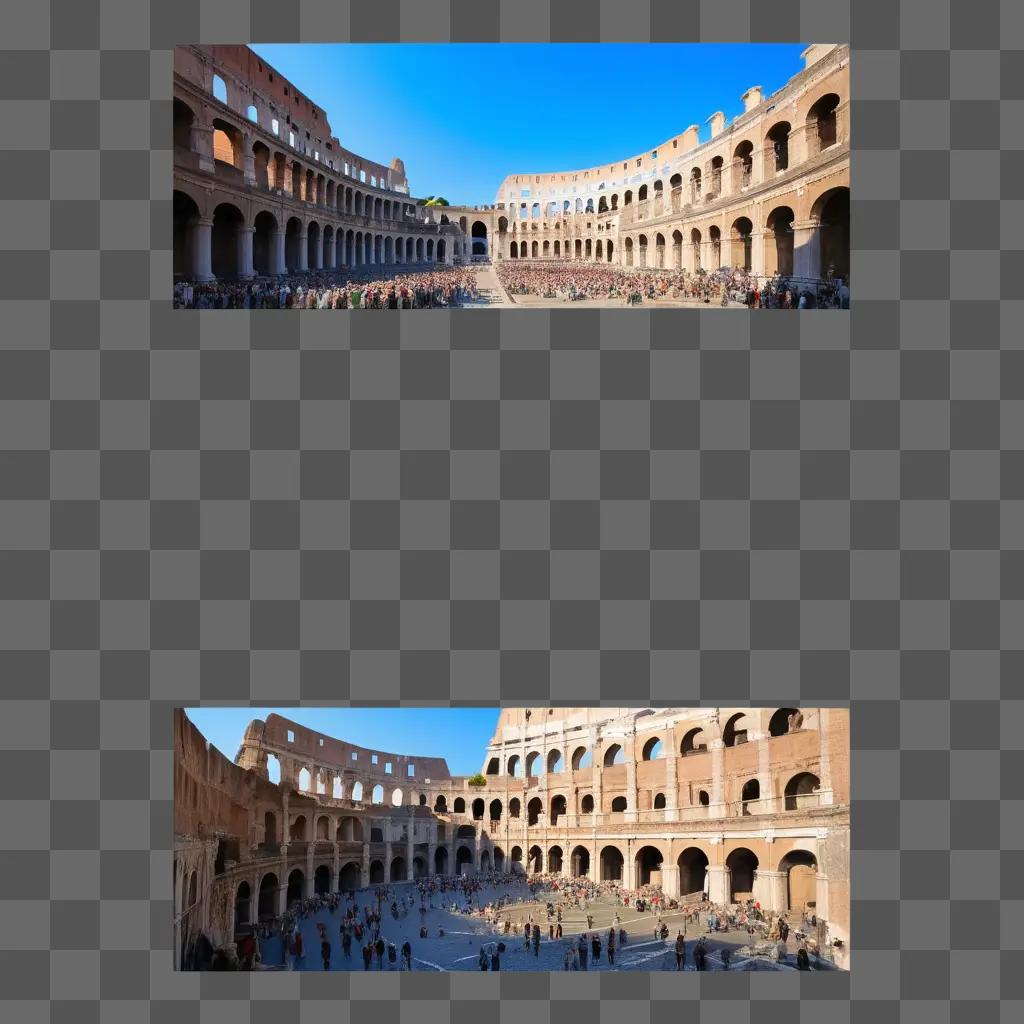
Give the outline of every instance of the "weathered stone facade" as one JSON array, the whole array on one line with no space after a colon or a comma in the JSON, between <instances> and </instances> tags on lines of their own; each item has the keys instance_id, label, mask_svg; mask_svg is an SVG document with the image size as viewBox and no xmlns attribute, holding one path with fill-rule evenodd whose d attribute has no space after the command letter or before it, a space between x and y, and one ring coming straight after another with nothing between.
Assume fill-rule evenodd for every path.
<instances>
[{"instance_id":1,"label":"weathered stone facade","mask_svg":"<svg viewBox=\"0 0 1024 1024\"><path fill-rule=\"evenodd\" d=\"M628 888L656 881L668 895L691 900L704 891L720 903L753 894L767 909L801 909L811 903L833 937L849 946L849 714L843 709L504 709L482 765L483 785L450 775L444 760L373 751L331 738L275 715L250 723L233 764L214 751L180 710L175 721L175 902L178 955L189 934L201 929L217 944L230 941L235 925L280 913L293 900L316 891L337 891L455 871L521 870L620 880ZM268 781L269 757L280 763L280 785Z\"/></svg>"}]
</instances>

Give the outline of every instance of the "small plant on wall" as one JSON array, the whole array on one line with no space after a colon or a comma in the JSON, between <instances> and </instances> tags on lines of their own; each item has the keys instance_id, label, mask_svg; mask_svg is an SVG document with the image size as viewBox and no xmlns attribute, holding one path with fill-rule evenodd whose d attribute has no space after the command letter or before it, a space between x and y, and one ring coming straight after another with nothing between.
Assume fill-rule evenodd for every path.
<instances>
[{"instance_id":1,"label":"small plant on wall","mask_svg":"<svg viewBox=\"0 0 1024 1024\"><path fill-rule=\"evenodd\" d=\"M481 787L486 786L486 779L483 774L478 773L467 779L468 785L476 787Z\"/></svg>"}]
</instances>

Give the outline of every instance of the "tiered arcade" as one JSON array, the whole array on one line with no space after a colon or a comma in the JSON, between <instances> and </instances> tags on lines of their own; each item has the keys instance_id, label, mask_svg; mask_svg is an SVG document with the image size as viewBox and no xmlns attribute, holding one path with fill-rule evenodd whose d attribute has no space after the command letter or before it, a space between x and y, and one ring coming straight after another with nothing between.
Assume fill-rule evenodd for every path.
<instances>
[{"instance_id":1,"label":"tiered arcade","mask_svg":"<svg viewBox=\"0 0 1024 1024\"><path fill-rule=\"evenodd\" d=\"M237 927L278 913L303 896L431 875L495 870L551 873L618 881L630 888L657 882L668 895L691 901L705 891L719 904L753 895L769 910L801 909L811 903L833 937L849 942L849 748L847 711L839 709L504 709L478 778L451 776L443 759L415 757L362 748L321 734L276 715L250 723L233 764L213 749L180 710L175 721L175 888L176 956L200 929L217 945L229 943ZM268 762L279 762L280 784L269 782Z\"/></svg>"}]
</instances>

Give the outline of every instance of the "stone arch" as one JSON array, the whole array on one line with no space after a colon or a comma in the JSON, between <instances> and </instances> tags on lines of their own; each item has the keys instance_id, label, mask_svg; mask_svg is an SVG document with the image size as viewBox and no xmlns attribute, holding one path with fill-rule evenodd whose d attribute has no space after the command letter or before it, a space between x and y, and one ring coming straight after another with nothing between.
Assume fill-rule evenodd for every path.
<instances>
[{"instance_id":1,"label":"stone arch","mask_svg":"<svg viewBox=\"0 0 1024 1024\"><path fill-rule=\"evenodd\" d=\"M744 712L740 712L731 716L724 727L722 737L724 746L729 747L735 746L746 742L747 736L747 729Z\"/></svg>"},{"instance_id":2,"label":"stone arch","mask_svg":"<svg viewBox=\"0 0 1024 1024\"><path fill-rule=\"evenodd\" d=\"M550 823L552 827L556 826L561 818L567 813L567 804L566 797L561 794L556 794L551 798L550 805Z\"/></svg>"},{"instance_id":3,"label":"stone arch","mask_svg":"<svg viewBox=\"0 0 1024 1024\"><path fill-rule=\"evenodd\" d=\"M211 93L213 97L223 104L228 106L228 91L226 82L218 73L213 73L211 81Z\"/></svg>"},{"instance_id":4,"label":"stone arch","mask_svg":"<svg viewBox=\"0 0 1024 1024\"><path fill-rule=\"evenodd\" d=\"M518 244L515 240L510 243L510 258L519 258Z\"/></svg>"},{"instance_id":5,"label":"stone arch","mask_svg":"<svg viewBox=\"0 0 1024 1024\"><path fill-rule=\"evenodd\" d=\"M240 209L232 203L222 202L214 209L211 243L211 267L213 275L219 278L236 278L243 269L239 263L241 233L245 225L244 217Z\"/></svg>"},{"instance_id":6,"label":"stone arch","mask_svg":"<svg viewBox=\"0 0 1024 1024\"><path fill-rule=\"evenodd\" d=\"M502 814L502 800L495 798L491 802L489 806L489 820L494 821L500 821Z\"/></svg>"},{"instance_id":7,"label":"stone arch","mask_svg":"<svg viewBox=\"0 0 1024 1024\"><path fill-rule=\"evenodd\" d=\"M290 840L293 842L300 842L307 841L307 820L305 814L299 814L292 823L290 830Z\"/></svg>"},{"instance_id":8,"label":"stone arch","mask_svg":"<svg viewBox=\"0 0 1024 1024\"><path fill-rule=\"evenodd\" d=\"M192 132L196 119L196 113L192 106L176 95L173 100L172 116L173 120L173 144L176 149L188 150L192 149Z\"/></svg>"},{"instance_id":9,"label":"stone arch","mask_svg":"<svg viewBox=\"0 0 1024 1024\"><path fill-rule=\"evenodd\" d=\"M657 847L652 845L645 845L638 850L635 856L635 879L637 887L652 884L652 873L656 872L660 875L665 854Z\"/></svg>"},{"instance_id":10,"label":"stone arch","mask_svg":"<svg viewBox=\"0 0 1024 1024\"><path fill-rule=\"evenodd\" d=\"M818 806L818 794L820 787L820 780L818 776L810 772L803 771L792 776L787 782L784 789L784 800L785 810L798 810L809 806L813 807Z\"/></svg>"},{"instance_id":11,"label":"stone arch","mask_svg":"<svg viewBox=\"0 0 1024 1024\"><path fill-rule=\"evenodd\" d=\"M783 736L791 731L790 721L794 716L800 714L797 708L779 708L774 712L769 721L768 730L770 736Z\"/></svg>"},{"instance_id":12,"label":"stone arch","mask_svg":"<svg viewBox=\"0 0 1024 1024\"><path fill-rule=\"evenodd\" d=\"M517 798L513 798L509 800L508 809L509 818L519 818L521 815L521 801Z\"/></svg>"},{"instance_id":13,"label":"stone arch","mask_svg":"<svg viewBox=\"0 0 1024 1024\"><path fill-rule=\"evenodd\" d=\"M850 242L850 191L848 186L840 186L827 190L817 197L811 208L811 220L818 222L820 253L819 276L824 278L831 267L835 276L845 280L849 278Z\"/></svg>"},{"instance_id":14,"label":"stone arch","mask_svg":"<svg viewBox=\"0 0 1024 1024\"><path fill-rule=\"evenodd\" d=\"M378 783L373 787L371 799L371 804L383 804L384 800L384 789L383 785Z\"/></svg>"},{"instance_id":15,"label":"stone arch","mask_svg":"<svg viewBox=\"0 0 1024 1024\"><path fill-rule=\"evenodd\" d=\"M339 822L336 831L336 840L347 842L363 842L363 829L361 821L357 818L352 816L345 816Z\"/></svg>"},{"instance_id":16,"label":"stone arch","mask_svg":"<svg viewBox=\"0 0 1024 1024\"><path fill-rule=\"evenodd\" d=\"M753 225L749 218L741 216L734 220L731 229L731 266L735 269L750 270L752 257L752 237Z\"/></svg>"},{"instance_id":17,"label":"stone arch","mask_svg":"<svg viewBox=\"0 0 1024 1024\"><path fill-rule=\"evenodd\" d=\"M276 916L278 907L279 882L277 875L273 872L268 872L262 876L259 884L258 895L257 916L260 921Z\"/></svg>"},{"instance_id":18,"label":"stone arch","mask_svg":"<svg viewBox=\"0 0 1024 1024\"><path fill-rule=\"evenodd\" d=\"M400 856L392 858L390 869L390 881L402 881L406 880L406 867L404 858Z\"/></svg>"},{"instance_id":19,"label":"stone arch","mask_svg":"<svg viewBox=\"0 0 1024 1024\"><path fill-rule=\"evenodd\" d=\"M547 869L549 873L558 874L562 874L563 868L563 851L560 845L554 845L548 850L547 859Z\"/></svg>"},{"instance_id":20,"label":"stone arch","mask_svg":"<svg viewBox=\"0 0 1024 1024\"><path fill-rule=\"evenodd\" d=\"M302 230L302 223L297 217L291 216L286 223L285 234L285 258L286 268L292 272L296 271L303 265L302 242L301 238Z\"/></svg>"},{"instance_id":21,"label":"stone arch","mask_svg":"<svg viewBox=\"0 0 1024 1024\"><path fill-rule=\"evenodd\" d=\"M735 185L738 189L745 188L751 184L753 171L753 160L754 146L751 140L743 140L735 148L733 154L734 165L736 169Z\"/></svg>"},{"instance_id":22,"label":"stone arch","mask_svg":"<svg viewBox=\"0 0 1024 1024\"><path fill-rule=\"evenodd\" d=\"M654 794L652 806L656 810L665 809L666 805L666 798L664 793L660 792Z\"/></svg>"},{"instance_id":23,"label":"stone arch","mask_svg":"<svg viewBox=\"0 0 1024 1024\"><path fill-rule=\"evenodd\" d=\"M244 164L244 138L242 132L232 123L221 118L214 118L212 122L213 130L213 156L216 165L242 171Z\"/></svg>"},{"instance_id":24,"label":"stone arch","mask_svg":"<svg viewBox=\"0 0 1024 1024\"><path fill-rule=\"evenodd\" d=\"M526 777L535 777L538 773L536 770L537 766L541 759L541 754L537 751L533 751L526 755ZM536 241L533 246L536 246Z\"/></svg>"},{"instance_id":25,"label":"stone arch","mask_svg":"<svg viewBox=\"0 0 1024 1024\"><path fill-rule=\"evenodd\" d=\"M448 865L448 851L446 847L442 846L438 846L435 852L434 863L435 873L443 875L448 873L447 869Z\"/></svg>"},{"instance_id":26,"label":"stone arch","mask_svg":"<svg viewBox=\"0 0 1024 1024\"><path fill-rule=\"evenodd\" d=\"M438 794L434 803L433 810L438 813L447 813L447 804L445 796L441 794Z\"/></svg>"},{"instance_id":27,"label":"stone arch","mask_svg":"<svg viewBox=\"0 0 1024 1024\"><path fill-rule=\"evenodd\" d=\"M684 756L705 752L707 749L706 737L701 727L695 727L687 731L682 740L680 750L681 755Z\"/></svg>"},{"instance_id":28,"label":"stone arch","mask_svg":"<svg viewBox=\"0 0 1024 1024\"><path fill-rule=\"evenodd\" d=\"M756 778L751 778L743 783L741 790L742 814L747 816L753 813L749 804L757 805L761 797L760 788L760 781Z\"/></svg>"},{"instance_id":29,"label":"stone arch","mask_svg":"<svg viewBox=\"0 0 1024 1024\"><path fill-rule=\"evenodd\" d=\"M320 865L315 869L314 878L314 894L328 894L331 890L331 870L325 865Z\"/></svg>"},{"instance_id":30,"label":"stone arch","mask_svg":"<svg viewBox=\"0 0 1024 1024\"><path fill-rule=\"evenodd\" d=\"M625 754L622 746L617 743L613 743L606 748L603 759L603 765L605 768L624 763L625 759Z\"/></svg>"},{"instance_id":31,"label":"stone arch","mask_svg":"<svg viewBox=\"0 0 1024 1024\"><path fill-rule=\"evenodd\" d=\"M480 220L475 220L471 226L472 248L472 255L488 255L488 236L486 224Z\"/></svg>"},{"instance_id":32,"label":"stone arch","mask_svg":"<svg viewBox=\"0 0 1024 1024\"><path fill-rule=\"evenodd\" d=\"M369 883L372 885L383 883L385 880L385 874L384 863L379 859L375 859L370 862L369 869Z\"/></svg>"},{"instance_id":33,"label":"stone arch","mask_svg":"<svg viewBox=\"0 0 1024 1024\"><path fill-rule=\"evenodd\" d=\"M191 279L196 276L199 269L196 265L194 248L196 227L201 218L202 206L187 190L175 188L172 197L173 237L173 275Z\"/></svg>"},{"instance_id":34,"label":"stone arch","mask_svg":"<svg viewBox=\"0 0 1024 1024\"><path fill-rule=\"evenodd\" d=\"M706 853L698 847L688 847L679 854L677 861L677 867L679 874L679 895L684 896L706 891L706 879L709 859Z\"/></svg>"},{"instance_id":35,"label":"stone arch","mask_svg":"<svg viewBox=\"0 0 1024 1024\"><path fill-rule=\"evenodd\" d=\"M587 793L582 798L580 807L583 814L593 814L594 810L594 795Z\"/></svg>"},{"instance_id":36,"label":"stone arch","mask_svg":"<svg viewBox=\"0 0 1024 1024\"><path fill-rule=\"evenodd\" d=\"M529 873L533 874L542 873L544 870L544 853L540 846L536 844L530 847L528 861Z\"/></svg>"},{"instance_id":37,"label":"stone arch","mask_svg":"<svg viewBox=\"0 0 1024 1024\"><path fill-rule=\"evenodd\" d=\"M500 766L500 762L498 757L493 757L489 759L485 775L495 775L499 774Z\"/></svg>"},{"instance_id":38,"label":"stone arch","mask_svg":"<svg viewBox=\"0 0 1024 1024\"><path fill-rule=\"evenodd\" d=\"M627 809L627 801L626 797L621 795L613 798L611 802L611 813L624 813Z\"/></svg>"},{"instance_id":39,"label":"stone arch","mask_svg":"<svg viewBox=\"0 0 1024 1024\"><path fill-rule=\"evenodd\" d=\"M339 879L338 883L339 891L349 892L354 891L361 887L361 865L353 861L349 861L339 870Z\"/></svg>"},{"instance_id":40,"label":"stone arch","mask_svg":"<svg viewBox=\"0 0 1024 1024\"><path fill-rule=\"evenodd\" d=\"M234 911L234 929L237 933L243 926L249 923L251 910L251 889L248 881L243 880L238 885L235 892Z\"/></svg>"},{"instance_id":41,"label":"stone arch","mask_svg":"<svg viewBox=\"0 0 1024 1024\"><path fill-rule=\"evenodd\" d=\"M521 868L523 857L523 851L521 847L517 845L515 845L511 848L510 855L511 862L513 866L520 865Z\"/></svg>"},{"instance_id":42,"label":"stone arch","mask_svg":"<svg viewBox=\"0 0 1024 1024\"><path fill-rule=\"evenodd\" d=\"M645 234L638 235L639 264L642 268L647 266L647 256L648 240Z\"/></svg>"},{"instance_id":43,"label":"stone arch","mask_svg":"<svg viewBox=\"0 0 1024 1024\"><path fill-rule=\"evenodd\" d=\"M491 868L490 861L490 851L484 848L480 853L480 859L479 870L482 872L489 872Z\"/></svg>"},{"instance_id":44,"label":"stone arch","mask_svg":"<svg viewBox=\"0 0 1024 1024\"><path fill-rule=\"evenodd\" d=\"M291 907L294 903L299 902L306 897L306 885L304 872L300 868L295 868L289 873L288 880L286 898L286 906Z\"/></svg>"},{"instance_id":45,"label":"stone arch","mask_svg":"<svg viewBox=\"0 0 1024 1024\"><path fill-rule=\"evenodd\" d=\"M364 788L362 781L356 781L353 785L351 791L351 798L353 802L360 802L363 800Z\"/></svg>"},{"instance_id":46,"label":"stone arch","mask_svg":"<svg viewBox=\"0 0 1024 1024\"><path fill-rule=\"evenodd\" d=\"M257 140L252 144L253 168L257 187L268 190L271 186L271 175L270 171L271 157L270 149L261 140Z\"/></svg>"},{"instance_id":47,"label":"stone arch","mask_svg":"<svg viewBox=\"0 0 1024 1024\"><path fill-rule=\"evenodd\" d=\"M571 762L573 771L577 771L592 766L592 758L590 750L584 746L579 746L573 751Z\"/></svg>"},{"instance_id":48,"label":"stone arch","mask_svg":"<svg viewBox=\"0 0 1024 1024\"><path fill-rule=\"evenodd\" d=\"M623 881L624 858L620 849L613 845L606 845L600 852L600 881Z\"/></svg>"},{"instance_id":49,"label":"stone arch","mask_svg":"<svg viewBox=\"0 0 1024 1024\"><path fill-rule=\"evenodd\" d=\"M655 736L648 739L645 743L642 749L642 761L649 761L657 759L663 756L662 742L660 737Z\"/></svg>"},{"instance_id":50,"label":"stone arch","mask_svg":"<svg viewBox=\"0 0 1024 1024\"><path fill-rule=\"evenodd\" d=\"M786 909L793 912L802 911L816 906L818 864L816 856L811 852L800 849L795 849L788 852L780 859L777 870L786 875L787 905Z\"/></svg>"},{"instance_id":51,"label":"stone arch","mask_svg":"<svg viewBox=\"0 0 1024 1024\"><path fill-rule=\"evenodd\" d=\"M278 843L277 826L277 819L274 812L267 810L264 815L264 844L271 845Z\"/></svg>"},{"instance_id":52,"label":"stone arch","mask_svg":"<svg viewBox=\"0 0 1024 1024\"><path fill-rule=\"evenodd\" d=\"M572 877L583 877L589 875L590 865L590 855L589 850L584 846L578 845L572 849L570 856L570 869Z\"/></svg>"},{"instance_id":53,"label":"stone arch","mask_svg":"<svg viewBox=\"0 0 1024 1024\"><path fill-rule=\"evenodd\" d=\"M563 766L562 752L556 748L549 751L547 758L547 774L558 774L562 772Z\"/></svg>"},{"instance_id":54,"label":"stone arch","mask_svg":"<svg viewBox=\"0 0 1024 1024\"><path fill-rule=\"evenodd\" d=\"M838 108L842 100L837 93L829 91L814 99L807 109L805 117L808 156L813 156L836 144L838 140Z\"/></svg>"},{"instance_id":55,"label":"stone arch","mask_svg":"<svg viewBox=\"0 0 1024 1024\"><path fill-rule=\"evenodd\" d=\"M495 871L499 871L503 870L504 864L504 852L500 846L495 846L493 849L493 866Z\"/></svg>"},{"instance_id":56,"label":"stone arch","mask_svg":"<svg viewBox=\"0 0 1024 1024\"><path fill-rule=\"evenodd\" d=\"M276 236L278 228L278 222L272 213L266 210L261 210L255 215L252 252L253 266L256 273L262 275L268 275L274 272Z\"/></svg>"},{"instance_id":57,"label":"stone arch","mask_svg":"<svg viewBox=\"0 0 1024 1024\"><path fill-rule=\"evenodd\" d=\"M657 232L655 240L655 267L661 269L665 267L665 239L663 233Z\"/></svg>"},{"instance_id":58,"label":"stone arch","mask_svg":"<svg viewBox=\"0 0 1024 1024\"><path fill-rule=\"evenodd\" d=\"M770 165L773 172L777 174L788 169L789 163L789 139L791 128L789 121L776 121L768 130L765 135L765 146L771 162Z\"/></svg>"},{"instance_id":59,"label":"stone arch","mask_svg":"<svg viewBox=\"0 0 1024 1024\"><path fill-rule=\"evenodd\" d=\"M532 240L530 254L532 258L537 258L539 255L539 245L537 240Z\"/></svg>"},{"instance_id":60,"label":"stone arch","mask_svg":"<svg viewBox=\"0 0 1024 1024\"><path fill-rule=\"evenodd\" d=\"M528 826L533 826L539 824L541 815L543 812L543 804L539 797L534 797L527 803L527 822Z\"/></svg>"},{"instance_id":61,"label":"stone arch","mask_svg":"<svg viewBox=\"0 0 1024 1024\"><path fill-rule=\"evenodd\" d=\"M453 803L453 814L465 814L465 807L466 809L465 799L461 797L456 797Z\"/></svg>"},{"instance_id":62,"label":"stone arch","mask_svg":"<svg viewBox=\"0 0 1024 1024\"><path fill-rule=\"evenodd\" d=\"M634 265L634 245L632 237L626 237L624 241L625 253L625 265L630 266Z\"/></svg>"},{"instance_id":63,"label":"stone arch","mask_svg":"<svg viewBox=\"0 0 1024 1024\"><path fill-rule=\"evenodd\" d=\"M644 184L639 187L637 198L638 204L646 201L648 197L648 188L646 184Z\"/></svg>"},{"instance_id":64,"label":"stone arch","mask_svg":"<svg viewBox=\"0 0 1024 1024\"><path fill-rule=\"evenodd\" d=\"M396 788L392 792L391 799L392 806L401 806L403 802L403 792L401 788Z\"/></svg>"},{"instance_id":65,"label":"stone arch","mask_svg":"<svg viewBox=\"0 0 1024 1024\"><path fill-rule=\"evenodd\" d=\"M316 829L316 837L317 841L330 841L330 820L327 815L321 815L317 818Z\"/></svg>"},{"instance_id":66,"label":"stone arch","mask_svg":"<svg viewBox=\"0 0 1024 1024\"><path fill-rule=\"evenodd\" d=\"M767 233L774 242L774 246L766 245L765 256L765 272L770 275L776 271L783 276L791 276L794 271L794 235L793 224L796 216L790 206L779 206L771 210L766 220Z\"/></svg>"},{"instance_id":67,"label":"stone arch","mask_svg":"<svg viewBox=\"0 0 1024 1024\"><path fill-rule=\"evenodd\" d=\"M485 809L485 801L479 797L474 799L471 806L472 816L474 820L483 820Z\"/></svg>"},{"instance_id":68,"label":"stone arch","mask_svg":"<svg viewBox=\"0 0 1024 1024\"><path fill-rule=\"evenodd\" d=\"M458 847L456 855L456 875L461 875L463 865L468 864L473 867L473 855L471 850L464 845Z\"/></svg>"},{"instance_id":69,"label":"stone arch","mask_svg":"<svg viewBox=\"0 0 1024 1024\"><path fill-rule=\"evenodd\" d=\"M729 893L731 902L738 902L740 898L753 893L755 873L758 867L758 857L747 847L738 847L730 852L726 858L726 866L729 870Z\"/></svg>"}]
</instances>

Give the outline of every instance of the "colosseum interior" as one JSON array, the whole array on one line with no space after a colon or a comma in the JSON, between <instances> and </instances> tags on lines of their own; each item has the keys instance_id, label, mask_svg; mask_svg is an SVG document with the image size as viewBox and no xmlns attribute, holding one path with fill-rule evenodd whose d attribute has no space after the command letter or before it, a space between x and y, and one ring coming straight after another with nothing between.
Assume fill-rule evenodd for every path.
<instances>
[{"instance_id":1,"label":"colosseum interior","mask_svg":"<svg viewBox=\"0 0 1024 1024\"><path fill-rule=\"evenodd\" d=\"M175 276L199 282L331 269L449 264L492 260L581 261L639 267L713 271L724 266L812 281L849 275L849 46L814 43L804 51L805 66L771 96L755 85L742 95L743 112L730 123L720 110L707 119L711 137L701 143L697 124L649 150L599 166L558 172L509 174L500 184L493 205L424 207L413 198L402 159L378 163L346 150L331 132L324 110L245 45L178 46L175 51L173 101L173 252Z\"/></svg>"},{"instance_id":2,"label":"colosseum interior","mask_svg":"<svg viewBox=\"0 0 1024 1024\"><path fill-rule=\"evenodd\" d=\"M277 915L310 894L351 891L386 881L412 881L427 875L498 871L559 874L617 881L626 889L654 883L682 902L708 897L721 905L754 897L769 911L814 909L830 941L840 940L844 958L849 950L849 712L834 708L541 708L502 709L478 776L452 776L444 759L368 749L315 731L274 713L249 723L233 762L218 752L179 708L174 715L174 890L176 967L189 937L203 932L216 948L228 947L245 926ZM270 782L269 759L277 759L281 781Z\"/></svg>"}]
</instances>

